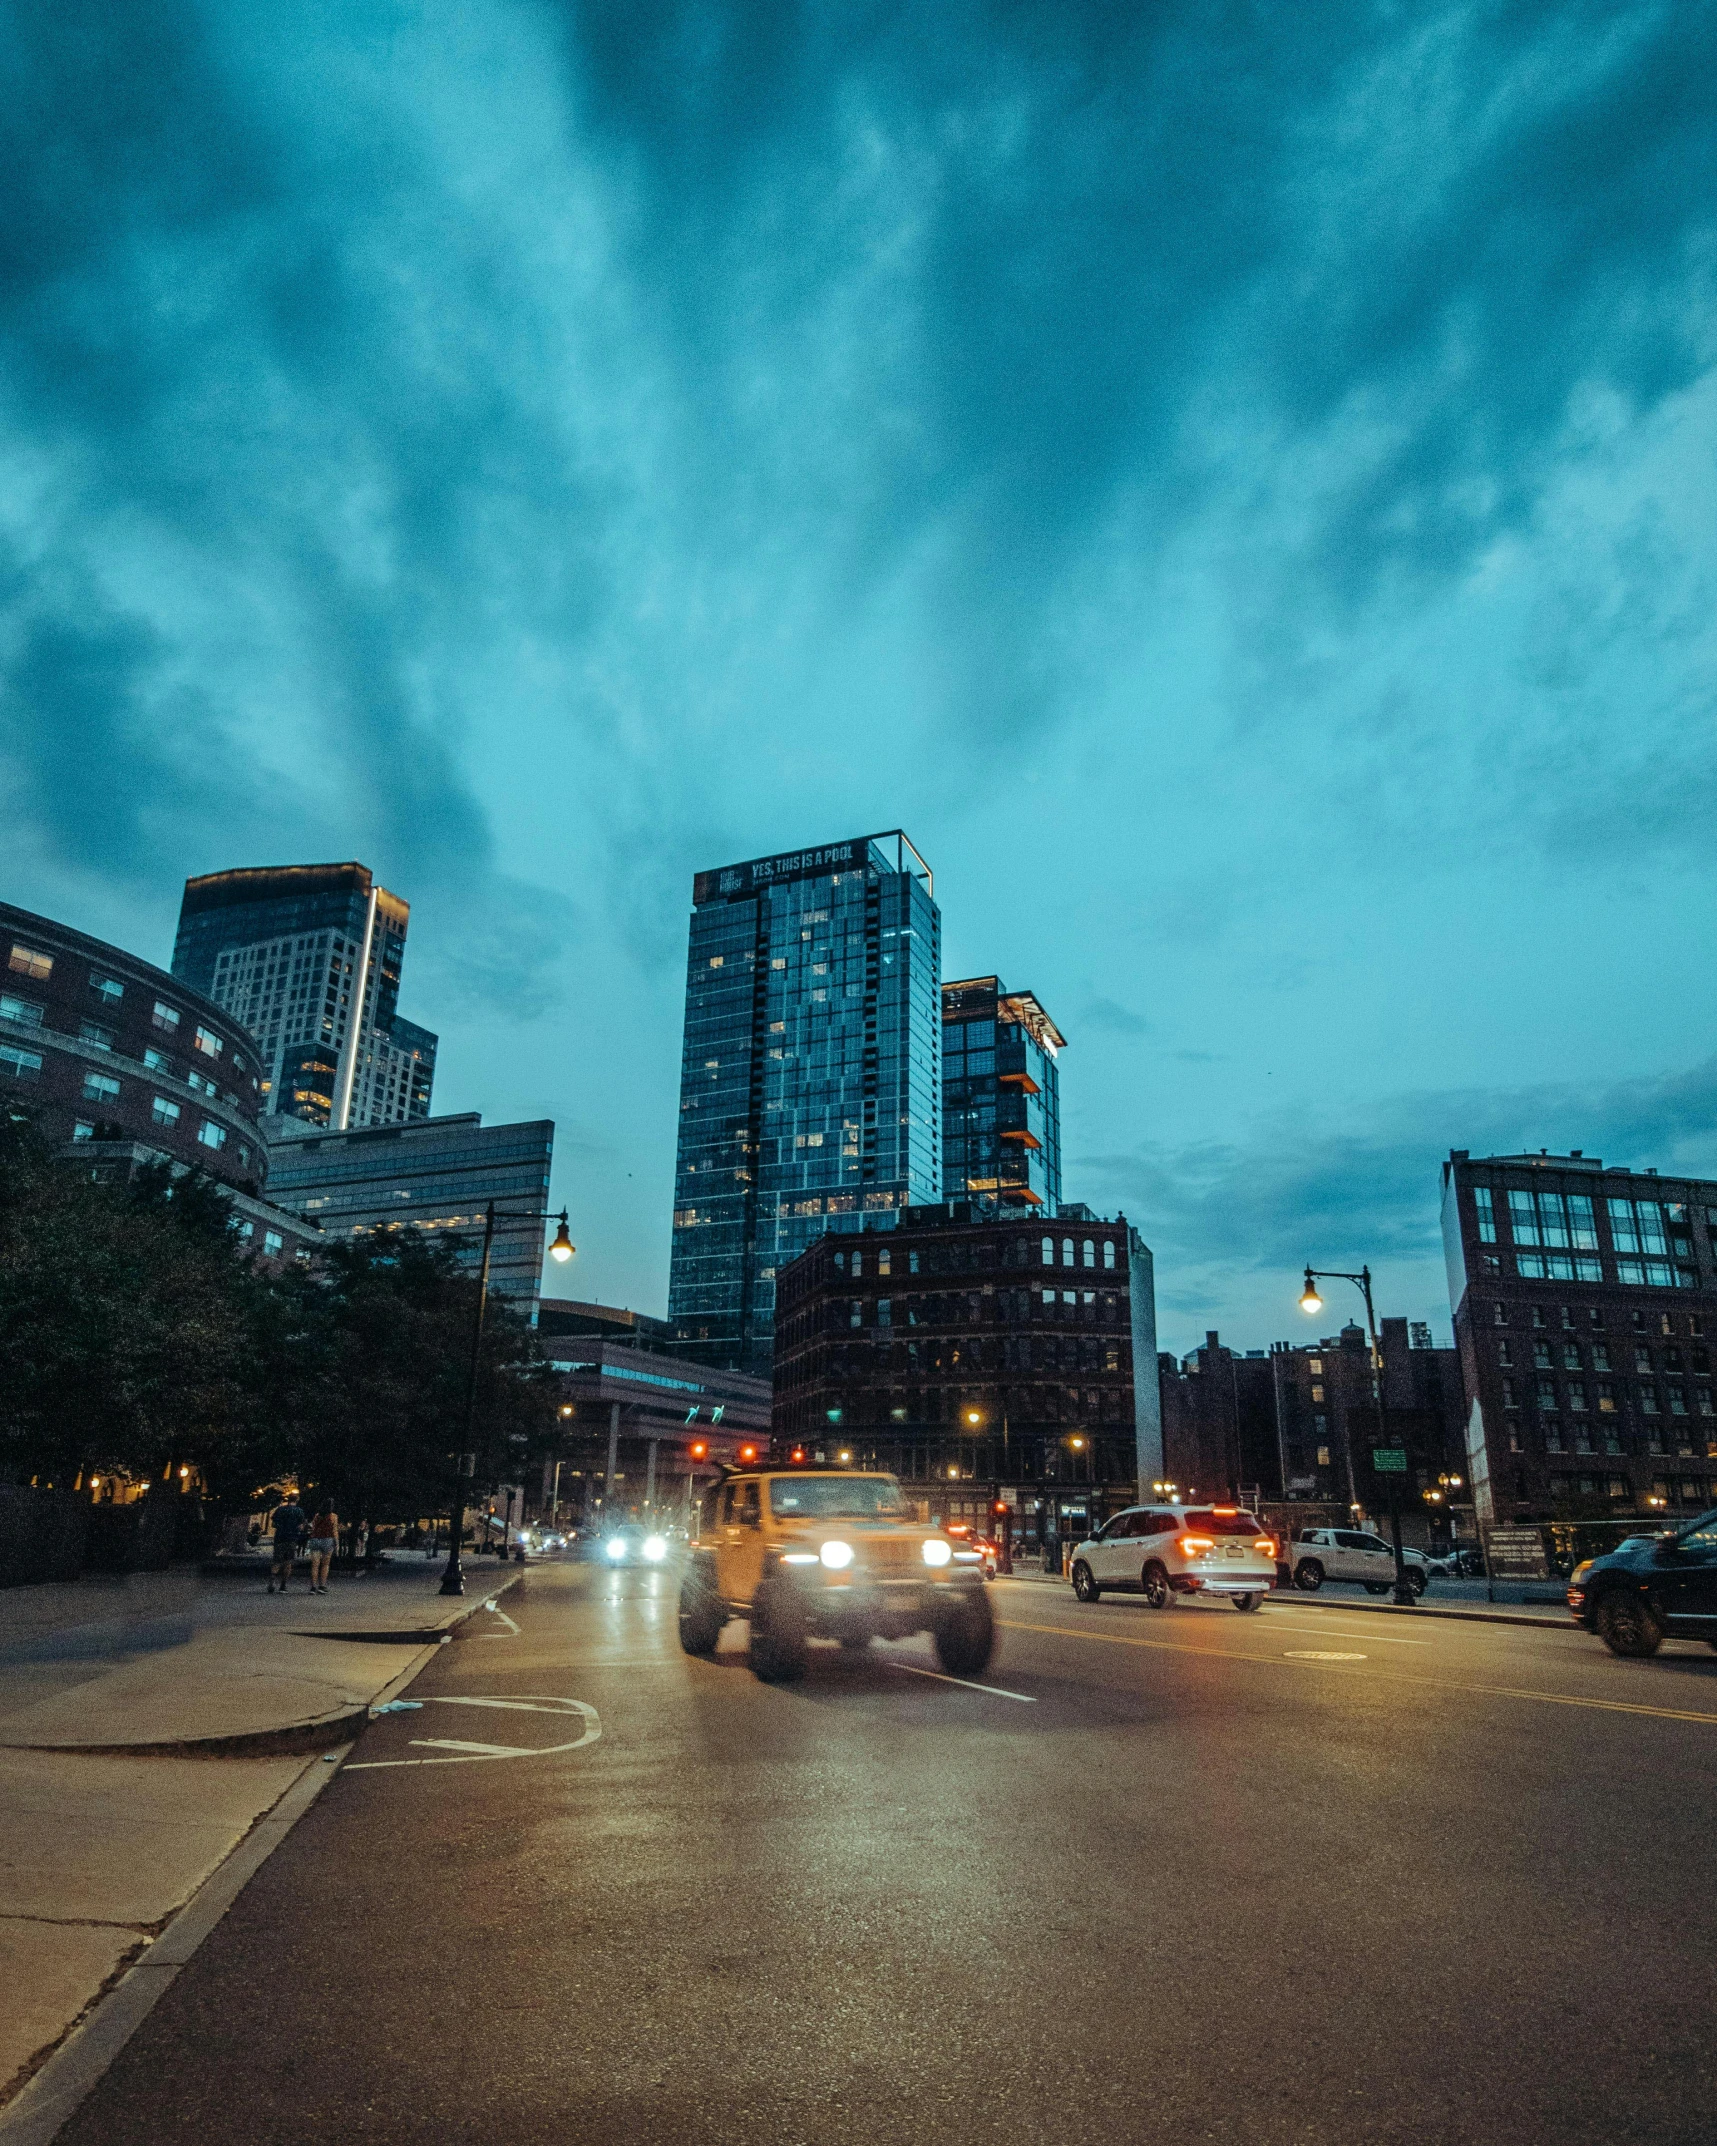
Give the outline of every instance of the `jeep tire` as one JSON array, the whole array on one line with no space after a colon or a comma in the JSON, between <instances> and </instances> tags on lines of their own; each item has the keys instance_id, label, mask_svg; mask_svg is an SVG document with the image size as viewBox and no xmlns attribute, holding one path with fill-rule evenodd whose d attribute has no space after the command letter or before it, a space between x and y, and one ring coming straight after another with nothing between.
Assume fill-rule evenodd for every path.
<instances>
[{"instance_id":1,"label":"jeep tire","mask_svg":"<svg viewBox=\"0 0 1717 2146\"><path fill-rule=\"evenodd\" d=\"M933 1631L937 1657L946 1675L970 1678L988 1667L994 1649L994 1625L988 1597L979 1587L962 1588L939 1607Z\"/></svg>"},{"instance_id":2,"label":"jeep tire","mask_svg":"<svg viewBox=\"0 0 1717 2146\"><path fill-rule=\"evenodd\" d=\"M688 1655L706 1658L713 1655L727 1619L726 1607L714 1590L712 1567L707 1559L697 1558L689 1565L682 1580L678 1609L678 1631L682 1650Z\"/></svg>"},{"instance_id":3,"label":"jeep tire","mask_svg":"<svg viewBox=\"0 0 1717 2146\"><path fill-rule=\"evenodd\" d=\"M1101 1596L1101 1589L1095 1580L1087 1562L1080 1560L1074 1564L1072 1575L1072 1587L1075 1597L1082 1603L1097 1602Z\"/></svg>"},{"instance_id":4,"label":"jeep tire","mask_svg":"<svg viewBox=\"0 0 1717 2146\"><path fill-rule=\"evenodd\" d=\"M751 1607L749 1647L750 1666L759 1680L770 1683L795 1682L804 1675L809 1655L806 1612L790 1583L778 1578L765 1578Z\"/></svg>"}]
</instances>

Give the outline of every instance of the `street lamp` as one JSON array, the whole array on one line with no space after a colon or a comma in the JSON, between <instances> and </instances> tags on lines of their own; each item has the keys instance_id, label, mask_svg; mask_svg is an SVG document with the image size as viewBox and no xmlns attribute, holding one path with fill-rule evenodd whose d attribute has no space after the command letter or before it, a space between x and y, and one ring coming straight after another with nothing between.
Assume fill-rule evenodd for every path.
<instances>
[{"instance_id":1,"label":"street lamp","mask_svg":"<svg viewBox=\"0 0 1717 2146\"><path fill-rule=\"evenodd\" d=\"M1386 1445L1386 1403L1383 1355L1374 1308L1369 1267L1364 1265L1357 1274L1341 1270L1313 1270L1308 1264L1304 1271L1304 1288L1300 1301L1301 1309L1311 1316L1323 1309L1323 1300L1316 1287L1318 1279L1345 1279L1359 1288L1365 1304L1372 1359L1373 1385L1378 1421L1378 1449ZM1392 1472L1390 1479L1390 1508L1395 1570L1392 1600L1399 1606L1414 1607L1418 1600L1408 1582L1402 1541L1399 1491ZM1350 1504L1357 1504L1351 1437L1344 1425L1344 1447Z\"/></svg>"},{"instance_id":2,"label":"street lamp","mask_svg":"<svg viewBox=\"0 0 1717 2146\"><path fill-rule=\"evenodd\" d=\"M463 1452L472 1451L477 1387L496 1218L523 1221L557 1221L559 1225L549 1253L562 1265L576 1252L569 1235L567 1210L553 1211L498 1209L492 1200L485 1203L484 1230L465 1399L463 1448L455 1471L450 1520L450 1549L439 1592L444 1596L463 1596L465 1589L461 1550L465 1511ZM504 1518L502 1556L505 1560L507 1522ZM523 1517L523 1489L521 1485L521 1522Z\"/></svg>"}]
</instances>

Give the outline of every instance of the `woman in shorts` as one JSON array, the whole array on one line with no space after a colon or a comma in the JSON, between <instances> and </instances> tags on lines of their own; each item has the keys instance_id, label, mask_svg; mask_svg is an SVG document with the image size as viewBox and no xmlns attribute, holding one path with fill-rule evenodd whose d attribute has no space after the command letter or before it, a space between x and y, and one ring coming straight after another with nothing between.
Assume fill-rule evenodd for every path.
<instances>
[{"instance_id":1,"label":"woman in shorts","mask_svg":"<svg viewBox=\"0 0 1717 2146\"><path fill-rule=\"evenodd\" d=\"M338 1518L329 1500L324 1498L311 1523L308 1547L310 1555L311 1592L326 1593L331 1561L337 1549L339 1526Z\"/></svg>"}]
</instances>

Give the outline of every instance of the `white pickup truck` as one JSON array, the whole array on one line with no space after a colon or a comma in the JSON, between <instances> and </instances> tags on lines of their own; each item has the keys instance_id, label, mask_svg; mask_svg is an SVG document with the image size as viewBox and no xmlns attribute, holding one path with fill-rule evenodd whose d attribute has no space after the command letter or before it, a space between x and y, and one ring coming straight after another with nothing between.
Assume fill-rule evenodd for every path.
<instances>
[{"instance_id":1,"label":"white pickup truck","mask_svg":"<svg viewBox=\"0 0 1717 2146\"><path fill-rule=\"evenodd\" d=\"M1390 1592L1396 1579L1393 1546L1377 1535L1356 1528L1303 1528L1287 1548L1293 1584L1306 1591L1317 1591L1328 1579L1358 1582L1374 1595ZM1430 1561L1424 1553L1408 1548L1403 1553L1408 1584L1416 1595L1423 1593L1431 1575Z\"/></svg>"}]
</instances>

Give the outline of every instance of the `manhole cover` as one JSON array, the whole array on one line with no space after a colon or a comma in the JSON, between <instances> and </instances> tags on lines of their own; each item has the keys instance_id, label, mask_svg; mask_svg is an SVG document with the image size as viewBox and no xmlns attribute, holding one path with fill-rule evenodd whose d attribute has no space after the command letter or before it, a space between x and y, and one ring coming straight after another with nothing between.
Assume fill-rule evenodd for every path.
<instances>
[{"instance_id":1,"label":"manhole cover","mask_svg":"<svg viewBox=\"0 0 1717 2146\"><path fill-rule=\"evenodd\" d=\"M1285 1650L1285 1658L1313 1661L1332 1662L1362 1661L1368 1657L1360 1653L1313 1650Z\"/></svg>"}]
</instances>

